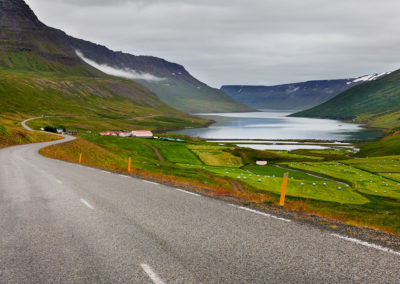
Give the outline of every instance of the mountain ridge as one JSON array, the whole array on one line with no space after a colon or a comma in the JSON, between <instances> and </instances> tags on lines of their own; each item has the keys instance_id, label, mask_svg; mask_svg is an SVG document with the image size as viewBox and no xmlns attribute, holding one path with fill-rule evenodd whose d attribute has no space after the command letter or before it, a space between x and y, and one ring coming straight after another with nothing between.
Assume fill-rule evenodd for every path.
<instances>
[{"instance_id":1,"label":"mountain ridge","mask_svg":"<svg viewBox=\"0 0 400 284\"><path fill-rule=\"evenodd\" d=\"M119 51L114 51L106 47L106 46L75 38L58 29L52 28L53 31L57 38L70 48L74 52L79 51L84 57L93 61L100 65L105 65L118 70L123 71L127 69L135 71L140 74L149 74L164 79L159 81L151 80L147 80L139 78L135 80L157 94L161 100L175 108L183 111L192 112L237 112L254 111L254 109L236 101L220 90L213 88L193 77L182 65L168 61L164 59L152 56L134 55Z\"/></svg>"},{"instance_id":2,"label":"mountain ridge","mask_svg":"<svg viewBox=\"0 0 400 284\"><path fill-rule=\"evenodd\" d=\"M269 86L257 85L225 85L221 87L221 90L228 94L232 98L249 106L258 109L302 110L316 106L332 98L351 87L367 81L375 80L390 73L389 71L384 73L365 75L357 78L322 80L312 80L308 81Z\"/></svg>"},{"instance_id":3,"label":"mountain ridge","mask_svg":"<svg viewBox=\"0 0 400 284\"><path fill-rule=\"evenodd\" d=\"M326 118L346 120L350 120L361 123L366 123L372 126L394 130L400 127L400 69L379 78L354 86L322 104L312 108L293 114L291 116L302 117L311 117Z\"/></svg>"}]
</instances>

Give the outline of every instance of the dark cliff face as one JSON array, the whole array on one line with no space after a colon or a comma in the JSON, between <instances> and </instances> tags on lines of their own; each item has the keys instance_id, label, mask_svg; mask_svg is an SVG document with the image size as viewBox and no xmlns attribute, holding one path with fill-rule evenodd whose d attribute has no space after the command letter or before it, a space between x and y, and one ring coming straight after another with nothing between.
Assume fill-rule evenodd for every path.
<instances>
[{"instance_id":1,"label":"dark cliff face","mask_svg":"<svg viewBox=\"0 0 400 284\"><path fill-rule=\"evenodd\" d=\"M16 69L26 69L44 71L65 71L68 69L74 69L77 67L85 69L84 65L80 59L76 55L76 54L62 44L53 33L50 28L43 24L39 20L27 4L22 0L0 0L0 67ZM88 70L93 69L88 66L85 66Z\"/></svg>"},{"instance_id":2,"label":"dark cliff face","mask_svg":"<svg viewBox=\"0 0 400 284\"><path fill-rule=\"evenodd\" d=\"M193 86L207 86L193 77L192 77L186 69L181 65L164 60L164 59L151 56L138 56L118 51L113 51L104 46L80 39L78 39L68 35L61 30L53 29L54 34L67 46L75 51L78 50L87 58L94 61L99 64L103 64L117 68L123 69L127 68L132 69L140 73L148 73L161 78L167 78L182 81Z\"/></svg>"},{"instance_id":3,"label":"dark cliff face","mask_svg":"<svg viewBox=\"0 0 400 284\"><path fill-rule=\"evenodd\" d=\"M0 24L1 28L11 29L16 31L20 31L38 29L45 27L39 20L27 4L22 0L0 0Z\"/></svg>"}]
</instances>

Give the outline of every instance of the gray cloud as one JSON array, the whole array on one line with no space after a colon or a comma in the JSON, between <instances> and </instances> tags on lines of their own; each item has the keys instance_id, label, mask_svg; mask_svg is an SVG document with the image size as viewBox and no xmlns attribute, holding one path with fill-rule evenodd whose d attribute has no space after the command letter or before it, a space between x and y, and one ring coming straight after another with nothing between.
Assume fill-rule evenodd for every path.
<instances>
[{"instance_id":1,"label":"gray cloud","mask_svg":"<svg viewBox=\"0 0 400 284\"><path fill-rule=\"evenodd\" d=\"M182 64L194 75L205 82L218 87L222 84L271 84L316 79L324 79L354 77L370 73L389 71L400 68L400 56L397 49L400 44L400 2L396 0L338 0L334 1L318 0L213 0L109 0L27 0L33 9L46 24L60 28L72 35L106 45L115 50L121 50L135 54L154 55Z\"/></svg>"}]
</instances>

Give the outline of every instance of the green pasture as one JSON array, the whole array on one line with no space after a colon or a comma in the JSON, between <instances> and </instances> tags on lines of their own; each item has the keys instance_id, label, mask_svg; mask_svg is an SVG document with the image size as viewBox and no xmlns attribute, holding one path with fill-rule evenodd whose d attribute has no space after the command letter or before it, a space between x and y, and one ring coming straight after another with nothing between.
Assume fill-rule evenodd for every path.
<instances>
[{"instance_id":1,"label":"green pasture","mask_svg":"<svg viewBox=\"0 0 400 284\"><path fill-rule=\"evenodd\" d=\"M340 180L342 180L350 184L357 191L371 195L395 198L400 198L400 185L396 182L380 175L365 171L355 167L354 165L349 165L338 162L324 162L322 163L308 162L306 163L290 163L290 167L331 177Z\"/></svg>"},{"instance_id":2,"label":"green pasture","mask_svg":"<svg viewBox=\"0 0 400 284\"><path fill-rule=\"evenodd\" d=\"M194 153L198 156L203 163L207 165L212 166L230 167L234 168L243 166L243 162L241 158L230 153L224 150L231 149L223 146L203 145L188 145L187 147Z\"/></svg>"},{"instance_id":3,"label":"green pasture","mask_svg":"<svg viewBox=\"0 0 400 284\"><path fill-rule=\"evenodd\" d=\"M290 171L294 175L290 177L288 182L287 193L288 196L299 197L348 204L364 204L370 201L350 188L341 183L329 180L316 178L312 179L304 174L299 174L298 172ZM282 178L283 172L288 172L289 171L273 167L268 167L263 170L263 174L260 173L261 170L255 170L255 168L245 169L204 166L200 167L186 164L181 166L191 168L200 168L221 176L237 180L248 184L257 189L258 192L270 192L276 194L281 194Z\"/></svg>"}]
</instances>

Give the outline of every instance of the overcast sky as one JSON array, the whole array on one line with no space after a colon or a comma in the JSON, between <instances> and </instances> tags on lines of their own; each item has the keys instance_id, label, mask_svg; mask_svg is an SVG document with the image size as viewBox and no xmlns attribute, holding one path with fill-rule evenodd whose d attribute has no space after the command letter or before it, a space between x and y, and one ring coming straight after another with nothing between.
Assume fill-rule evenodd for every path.
<instances>
[{"instance_id":1,"label":"overcast sky","mask_svg":"<svg viewBox=\"0 0 400 284\"><path fill-rule=\"evenodd\" d=\"M119 50L138 55L153 55L184 65L189 72L199 79L215 87L219 87L224 84L247 84L268 85L316 79L329 79L354 77L370 73L390 71L400 68L400 1L396 0L25 0L45 24L61 29L73 36L105 45L114 50Z\"/></svg>"}]
</instances>

